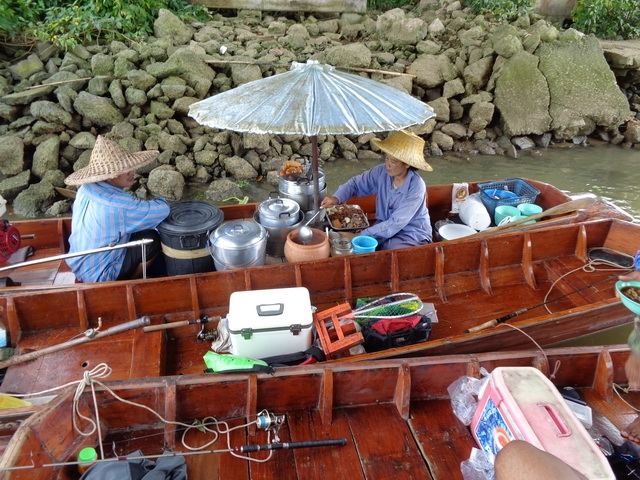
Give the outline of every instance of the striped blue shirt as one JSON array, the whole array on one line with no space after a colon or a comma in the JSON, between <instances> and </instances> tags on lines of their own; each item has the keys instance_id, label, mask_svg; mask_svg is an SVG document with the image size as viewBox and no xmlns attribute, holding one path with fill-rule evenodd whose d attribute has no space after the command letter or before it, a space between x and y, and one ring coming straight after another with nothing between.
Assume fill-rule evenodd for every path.
<instances>
[{"instance_id":1,"label":"striped blue shirt","mask_svg":"<svg viewBox=\"0 0 640 480\"><path fill-rule=\"evenodd\" d=\"M360 233L364 235L368 235L377 239L382 249L392 249L428 243L432 241L432 231L429 214L426 204L426 185L422 178L414 170L408 170L406 178L402 185L396 189L392 186L393 179L386 171L385 165L381 164L357 176L353 177L337 189L334 195L342 204L351 197L376 194L376 223Z\"/></svg>"},{"instance_id":2,"label":"striped blue shirt","mask_svg":"<svg viewBox=\"0 0 640 480\"><path fill-rule=\"evenodd\" d=\"M73 205L72 232L69 240L71 253L127 242L131 234L142 230L154 228L166 218L171 210L165 199L141 200L122 189L105 182L84 184L79 188ZM70 258L66 260L76 277L85 282L109 281L117 278L123 265L126 249L117 249L110 251Z\"/></svg>"}]
</instances>

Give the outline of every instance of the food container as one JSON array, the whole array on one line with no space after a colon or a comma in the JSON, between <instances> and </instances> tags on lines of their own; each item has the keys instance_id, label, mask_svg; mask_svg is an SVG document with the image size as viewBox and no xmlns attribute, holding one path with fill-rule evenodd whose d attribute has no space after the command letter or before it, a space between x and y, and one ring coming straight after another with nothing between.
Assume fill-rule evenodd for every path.
<instances>
[{"instance_id":1,"label":"food container","mask_svg":"<svg viewBox=\"0 0 640 480\"><path fill-rule=\"evenodd\" d=\"M331 241L331 256L340 256L349 255L353 253L353 246L350 239L343 238L333 238Z\"/></svg>"},{"instance_id":2,"label":"food container","mask_svg":"<svg viewBox=\"0 0 640 480\"><path fill-rule=\"evenodd\" d=\"M308 289L302 287L245 291L231 293L227 318L231 342L231 354L254 358L262 358L299 352L306 350L311 346L313 317Z\"/></svg>"},{"instance_id":3,"label":"food container","mask_svg":"<svg viewBox=\"0 0 640 480\"><path fill-rule=\"evenodd\" d=\"M493 370L489 381L479 396L479 402L471 423L472 433L478 444L491 458L509 442L514 439L523 440L557 457L590 479L615 479L608 462L580 422L569 408L555 386L538 370L532 367L500 367Z\"/></svg>"},{"instance_id":4,"label":"food container","mask_svg":"<svg viewBox=\"0 0 640 480\"><path fill-rule=\"evenodd\" d=\"M278 181L278 190L281 197L287 198L293 200L299 204L301 209L305 212L314 209L314 190L313 179L306 177L300 177L296 180L292 180L279 176ZM326 195L327 190L324 172L320 171L318 179L319 187L319 200L322 201Z\"/></svg>"},{"instance_id":5,"label":"food container","mask_svg":"<svg viewBox=\"0 0 640 480\"><path fill-rule=\"evenodd\" d=\"M300 206L293 200L286 198L269 198L258 205L257 212L260 218L259 223L265 227L273 227L277 228L290 226L300 222Z\"/></svg>"},{"instance_id":6,"label":"food container","mask_svg":"<svg viewBox=\"0 0 640 480\"><path fill-rule=\"evenodd\" d=\"M263 265L265 261L268 232L263 226L253 220L233 220L224 223L210 235L209 246L210 252L217 270L222 270Z\"/></svg>"},{"instance_id":7,"label":"food container","mask_svg":"<svg viewBox=\"0 0 640 480\"><path fill-rule=\"evenodd\" d=\"M253 217L255 221L263 226L268 231L268 237L266 247L266 254L277 257L284 257L284 247L287 236L290 232L299 228L305 220L302 212L299 212L298 222L292 225L280 226L267 226L263 224L259 211L256 211Z\"/></svg>"},{"instance_id":8,"label":"food container","mask_svg":"<svg viewBox=\"0 0 640 480\"><path fill-rule=\"evenodd\" d=\"M329 257L331 249L328 238L324 231L315 228L311 228L312 233L312 237L306 244L302 244L299 240L299 234L300 230L296 229L290 232L287 236L284 248L284 254L287 261L291 263L305 261L320 260Z\"/></svg>"},{"instance_id":9,"label":"food container","mask_svg":"<svg viewBox=\"0 0 640 480\"><path fill-rule=\"evenodd\" d=\"M216 206L200 201L186 201L172 204L169 216L157 227L161 240L161 244L168 276L212 271L214 267L214 262L207 248L209 236L223 221L223 212Z\"/></svg>"},{"instance_id":10,"label":"food container","mask_svg":"<svg viewBox=\"0 0 640 480\"><path fill-rule=\"evenodd\" d=\"M331 229L335 231L352 231L361 230L369 227L370 226L366 215L359 205L355 205L340 204L325 209L325 217ZM341 219L341 225L336 225L336 219ZM345 223L342 219L349 218L349 222ZM349 226L350 224L354 226Z\"/></svg>"}]
</instances>

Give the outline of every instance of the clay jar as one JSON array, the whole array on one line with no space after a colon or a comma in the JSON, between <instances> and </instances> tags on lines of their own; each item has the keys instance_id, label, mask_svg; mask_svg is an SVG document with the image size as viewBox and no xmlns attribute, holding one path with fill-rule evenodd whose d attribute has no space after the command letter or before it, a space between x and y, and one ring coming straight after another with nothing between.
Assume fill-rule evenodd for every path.
<instances>
[{"instance_id":1,"label":"clay jar","mask_svg":"<svg viewBox=\"0 0 640 480\"><path fill-rule=\"evenodd\" d=\"M330 254L330 245L327 237L324 231L312 227L313 236L310 241L304 245L300 243L298 238L299 234L299 229L292 230L288 235L284 247L284 254L287 261L292 263L296 262L316 260L328 258Z\"/></svg>"}]
</instances>

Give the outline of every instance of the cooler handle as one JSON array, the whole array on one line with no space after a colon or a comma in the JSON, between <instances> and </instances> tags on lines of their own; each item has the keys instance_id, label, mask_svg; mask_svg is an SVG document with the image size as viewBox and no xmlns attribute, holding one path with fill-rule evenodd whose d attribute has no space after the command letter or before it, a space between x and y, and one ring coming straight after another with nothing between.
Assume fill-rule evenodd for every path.
<instances>
[{"instance_id":1,"label":"cooler handle","mask_svg":"<svg viewBox=\"0 0 640 480\"><path fill-rule=\"evenodd\" d=\"M272 304L260 304L255 307L259 316L274 316L283 314L284 307L284 303L276 303Z\"/></svg>"},{"instance_id":2,"label":"cooler handle","mask_svg":"<svg viewBox=\"0 0 640 480\"><path fill-rule=\"evenodd\" d=\"M566 437L572 434L571 430L565 422L557 410L554 405L548 404L539 404L545 411L555 425L558 432L557 435L559 437Z\"/></svg>"}]
</instances>

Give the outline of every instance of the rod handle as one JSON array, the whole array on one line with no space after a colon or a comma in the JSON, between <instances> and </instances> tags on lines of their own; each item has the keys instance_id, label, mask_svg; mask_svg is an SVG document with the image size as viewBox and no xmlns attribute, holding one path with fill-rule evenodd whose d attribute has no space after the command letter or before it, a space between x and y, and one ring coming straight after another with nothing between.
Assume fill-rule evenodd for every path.
<instances>
[{"instance_id":1,"label":"rod handle","mask_svg":"<svg viewBox=\"0 0 640 480\"><path fill-rule=\"evenodd\" d=\"M342 438L338 439L314 440L295 442L290 442L272 443L260 445L256 444L248 445L244 445L236 448L235 450L244 453L271 450L304 448L306 448L329 446L344 446L347 442L347 438Z\"/></svg>"},{"instance_id":2,"label":"rod handle","mask_svg":"<svg viewBox=\"0 0 640 480\"><path fill-rule=\"evenodd\" d=\"M528 309L524 308L512 312L496 319L497 324L498 323L502 323L521 314L521 313L525 313Z\"/></svg>"},{"instance_id":3,"label":"rod handle","mask_svg":"<svg viewBox=\"0 0 640 480\"><path fill-rule=\"evenodd\" d=\"M183 320L185 321L180 321L168 323L153 325L143 327L143 332L147 333L151 332L164 330L182 327L187 326L194 322L191 320Z\"/></svg>"},{"instance_id":4,"label":"rod handle","mask_svg":"<svg viewBox=\"0 0 640 480\"><path fill-rule=\"evenodd\" d=\"M499 322L495 319L488 321L474 327L465 330L465 333L473 333L479 331L496 326Z\"/></svg>"}]
</instances>

